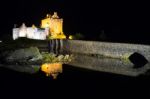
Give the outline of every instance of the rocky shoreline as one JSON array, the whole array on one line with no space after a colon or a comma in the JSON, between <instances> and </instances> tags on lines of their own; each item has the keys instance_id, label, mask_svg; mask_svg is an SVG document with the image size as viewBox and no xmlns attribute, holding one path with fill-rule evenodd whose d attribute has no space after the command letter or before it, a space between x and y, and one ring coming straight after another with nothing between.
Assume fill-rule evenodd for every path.
<instances>
[{"instance_id":1,"label":"rocky shoreline","mask_svg":"<svg viewBox=\"0 0 150 99\"><path fill-rule=\"evenodd\" d=\"M60 62L64 63L62 62L67 62L71 61L71 57L73 56L69 55L57 55L53 53L44 52L40 52L38 48L36 47L28 47L30 48L25 48L19 49L12 51L8 50L10 51L5 51L1 53L0 52L0 57L1 61L0 64L15 65L40 65L44 63L49 63Z\"/></svg>"}]
</instances>

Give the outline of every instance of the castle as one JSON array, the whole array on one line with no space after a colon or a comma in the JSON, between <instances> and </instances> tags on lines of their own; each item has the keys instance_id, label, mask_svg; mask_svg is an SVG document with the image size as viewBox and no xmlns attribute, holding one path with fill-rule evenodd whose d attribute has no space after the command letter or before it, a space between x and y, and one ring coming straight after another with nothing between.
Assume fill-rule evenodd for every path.
<instances>
[{"instance_id":1,"label":"castle","mask_svg":"<svg viewBox=\"0 0 150 99\"><path fill-rule=\"evenodd\" d=\"M37 28L37 27L33 25L32 27L26 27L25 23L23 23L21 27L17 28L15 28L17 27L13 28L13 38L14 40L20 37L26 37L30 39L46 40L48 36L49 37L52 39L65 39L66 37L63 32L63 19L60 19L58 15L57 16L57 12L53 12L55 13L51 16L50 14L47 14L46 18L42 20L41 19L41 24L40 28Z\"/></svg>"}]
</instances>

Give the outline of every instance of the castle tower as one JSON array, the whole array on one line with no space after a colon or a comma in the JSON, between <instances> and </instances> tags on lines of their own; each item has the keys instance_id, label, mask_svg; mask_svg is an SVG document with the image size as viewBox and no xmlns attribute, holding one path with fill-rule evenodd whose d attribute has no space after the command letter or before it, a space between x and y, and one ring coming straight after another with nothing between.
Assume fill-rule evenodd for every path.
<instances>
[{"instance_id":1,"label":"castle tower","mask_svg":"<svg viewBox=\"0 0 150 99\"><path fill-rule=\"evenodd\" d=\"M47 14L45 20L44 18L41 22L41 28L50 28L51 17Z\"/></svg>"},{"instance_id":2,"label":"castle tower","mask_svg":"<svg viewBox=\"0 0 150 99\"><path fill-rule=\"evenodd\" d=\"M46 19L43 19L41 22L41 28L49 28L49 29L50 34L48 35L55 36L59 36L57 35L61 36L59 35L64 35L63 32L63 19L60 19L57 13L58 12L54 12L54 14L52 16L48 14L47 15Z\"/></svg>"},{"instance_id":3,"label":"castle tower","mask_svg":"<svg viewBox=\"0 0 150 99\"><path fill-rule=\"evenodd\" d=\"M58 12L54 12L54 15L51 17L54 19L59 19L59 17L57 13Z\"/></svg>"},{"instance_id":4,"label":"castle tower","mask_svg":"<svg viewBox=\"0 0 150 99\"><path fill-rule=\"evenodd\" d=\"M21 27L19 29L19 37L26 37L27 32L27 28L24 22Z\"/></svg>"}]
</instances>

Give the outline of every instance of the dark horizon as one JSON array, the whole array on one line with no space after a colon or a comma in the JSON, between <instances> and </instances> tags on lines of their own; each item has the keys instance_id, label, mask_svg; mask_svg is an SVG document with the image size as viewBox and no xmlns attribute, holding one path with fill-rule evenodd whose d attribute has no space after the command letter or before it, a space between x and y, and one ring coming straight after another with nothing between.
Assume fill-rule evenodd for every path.
<instances>
[{"instance_id":1,"label":"dark horizon","mask_svg":"<svg viewBox=\"0 0 150 99\"><path fill-rule=\"evenodd\" d=\"M105 37L104 41L124 42L139 43L150 44L149 40L150 26L150 21L148 12L149 8L146 4L130 2L105 2L101 1L101 2L95 0L89 1L74 0L70 1L52 0L51 1L47 0L44 1L40 0L17 0L9 1L5 0L5 1L1 3L0 12L1 10L1 27L0 34L1 36L6 35L11 35L11 32L14 24L21 25L21 23L25 22L27 26L31 26L33 24L37 25L35 26L40 26L41 19L45 17L47 13L51 13L51 14L56 11L60 17L64 19L64 33L68 35L72 34L79 33L83 34L86 38L88 40L101 40L100 36L104 30L104 32Z\"/></svg>"}]
</instances>

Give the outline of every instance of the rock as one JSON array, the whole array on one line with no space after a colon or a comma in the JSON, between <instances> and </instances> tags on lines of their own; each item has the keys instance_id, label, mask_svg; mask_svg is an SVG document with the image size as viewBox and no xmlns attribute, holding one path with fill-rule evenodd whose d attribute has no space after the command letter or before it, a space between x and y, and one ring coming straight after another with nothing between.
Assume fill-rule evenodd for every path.
<instances>
[{"instance_id":1,"label":"rock","mask_svg":"<svg viewBox=\"0 0 150 99\"><path fill-rule=\"evenodd\" d=\"M64 61L68 61L69 59L69 55L65 55L64 60Z\"/></svg>"},{"instance_id":2,"label":"rock","mask_svg":"<svg viewBox=\"0 0 150 99\"><path fill-rule=\"evenodd\" d=\"M12 52L11 52L6 56L5 61L9 63L10 62L16 62L19 63L17 62L21 63L19 62L23 63L34 62L38 61L42 59L42 56L39 51L38 48L34 47L29 47L31 48L28 48L16 50Z\"/></svg>"},{"instance_id":3,"label":"rock","mask_svg":"<svg viewBox=\"0 0 150 99\"><path fill-rule=\"evenodd\" d=\"M63 55L60 55L56 58L58 58L58 61L63 61L64 57Z\"/></svg>"}]
</instances>

